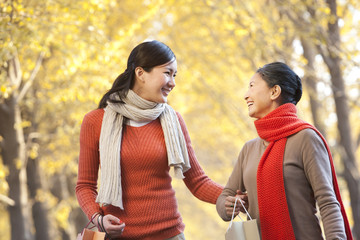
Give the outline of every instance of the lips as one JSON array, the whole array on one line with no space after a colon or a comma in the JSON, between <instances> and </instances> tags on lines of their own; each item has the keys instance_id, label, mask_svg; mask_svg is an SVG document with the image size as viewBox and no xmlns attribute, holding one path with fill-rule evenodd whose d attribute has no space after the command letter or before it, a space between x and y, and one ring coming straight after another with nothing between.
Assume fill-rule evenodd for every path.
<instances>
[{"instance_id":1,"label":"lips","mask_svg":"<svg viewBox=\"0 0 360 240\"><path fill-rule=\"evenodd\" d=\"M253 101L248 101L247 104L248 107L252 106L254 103Z\"/></svg>"},{"instance_id":2,"label":"lips","mask_svg":"<svg viewBox=\"0 0 360 240\"><path fill-rule=\"evenodd\" d=\"M171 89L167 89L163 88L162 91L165 96L168 96L171 91Z\"/></svg>"}]
</instances>

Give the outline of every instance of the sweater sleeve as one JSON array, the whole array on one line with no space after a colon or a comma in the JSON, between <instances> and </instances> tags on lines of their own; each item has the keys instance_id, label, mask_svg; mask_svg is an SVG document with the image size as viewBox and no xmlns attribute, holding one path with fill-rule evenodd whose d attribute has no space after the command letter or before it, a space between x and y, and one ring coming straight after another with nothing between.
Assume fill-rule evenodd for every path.
<instances>
[{"instance_id":1,"label":"sweater sleeve","mask_svg":"<svg viewBox=\"0 0 360 240\"><path fill-rule=\"evenodd\" d=\"M102 118L103 110L96 110L89 113L84 117L81 127L80 134L80 149L78 171L78 178L76 186L76 195L80 206L89 219L97 212L101 213L102 211L99 205L95 202L97 195L97 185L99 166L99 140Z\"/></svg>"},{"instance_id":2,"label":"sweater sleeve","mask_svg":"<svg viewBox=\"0 0 360 240\"><path fill-rule=\"evenodd\" d=\"M215 204L218 197L222 191L223 187L210 179L205 173L201 167L197 159L194 151L192 147L190 137L187 128L183 119L179 113L177 113L178 119L182 129L185 139L189 156L189 159L191 167L189 170L184 173L184 181L187 187L192 193L196 197L201 200L210 203Z\"/></svg>"}]
</instances>

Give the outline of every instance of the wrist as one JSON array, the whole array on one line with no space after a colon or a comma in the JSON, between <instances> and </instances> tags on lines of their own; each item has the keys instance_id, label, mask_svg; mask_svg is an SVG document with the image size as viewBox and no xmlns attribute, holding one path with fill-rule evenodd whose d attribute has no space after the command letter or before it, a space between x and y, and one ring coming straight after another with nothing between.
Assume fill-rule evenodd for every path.
<instances>
[{"instance_id":1,"label":"wrist","mask_svg":"<svg viewBox=\"0 0 360 240\"><path fill-rule=\"evenodd\" d=\"M97 212L93 214L90 220L91 223L95 225L96 225L97 221L96 220L99 215L102 215L98 212Z\"/></svg>"},{"instance_id":2,"label":"wrist","mask_svg":"<svg viewBox=\"0 0 360 240\"><path fill-rule=\"evenodd\" d=\"M97 219L96 223L97 223L98 230L101 232L104 232L104 228L102 223L103 221L102 217L103 218L104 217L100 214L99 214L96 219Z\"/></svg>"}]
</instances>

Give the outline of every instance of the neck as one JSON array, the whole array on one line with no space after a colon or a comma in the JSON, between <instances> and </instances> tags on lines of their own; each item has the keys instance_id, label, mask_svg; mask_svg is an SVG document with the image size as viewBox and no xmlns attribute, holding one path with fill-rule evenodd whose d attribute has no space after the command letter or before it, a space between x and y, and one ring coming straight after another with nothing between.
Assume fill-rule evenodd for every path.
<instances>
[{"instance_id":1,"label":"neck","mask_svg":"<svg viewBox=\"0 0 360 240\"><path fill-rule=\"evenodd\" d=\"M126 123L126 125L128 125L134 127L140 127L144 126L152 121L137 121L129 119L128 120Z\"/></svg>"}]
</instances>

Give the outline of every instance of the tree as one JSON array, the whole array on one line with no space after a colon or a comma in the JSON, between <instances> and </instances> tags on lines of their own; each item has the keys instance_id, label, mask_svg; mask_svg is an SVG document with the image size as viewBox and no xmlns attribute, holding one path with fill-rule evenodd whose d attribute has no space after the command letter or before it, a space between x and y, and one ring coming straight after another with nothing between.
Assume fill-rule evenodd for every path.
<instances>
[{"instance_id":1,"label":"tree","mask_svg":"<svg viewBox=\"0 0 360 240\"><path fill-rule=\"evenodd\" d=\"M9 211L10 218L22 219L23 229L36 227L36 234L43 232L45 236L29 234L30 238L70 239L88 222L78 206L74 192L77 176L78 137L81 121L85 113L95 108L101 96L111 85L116 76L125 68L128 55L132 48L146 39L155 39L165 42L174 50L178 61L177 87L169 97L170 104L183 115L191 135L192 142L200 162L209 176L220 184L225 184L242 144L256 135L252 121L247 115L243 95L247 88L248 80L258 67L275 60L284 61L304 74L304 94L310 94L310 104L304 99L299 106L300 114L311 119L307 113L311 111L314 124L334 143L336 128L323 122L335 110L326 105L319 106L324 99L330 100L332 96L326 96L315 87L320 83L330 84L330 71L325 62L319 62L320 50L328 57L330 45L327 23L335 23L325 0L309 6L308 1L293 0L289 1L179 0L132 1L126 0L118 2L109 0L79 1L8 0L0 4L0 42L0 107L7 115L0 112L0 146L2 163L6 165L0 172L0 178L7 176L9 192L0 184L1 202L10 203L16 190L31 209L23 208L14 197L19 214ZM222 238L227 226L217 215L212 205L204 204L192 197L181 182L173 181L177 190L180 210L187 225L186 234L190 239ZM349 59L359 53L358 49L349 50L349 39L357 39L347 37L347 42L342 42L336 52L340 58L342 80L346 82L345 74L351 67ZM342 18L351 17L350 6L359 9L355 2L348 0L339 7ZM346 20L345 25L338 33L342 37L349 36L351 27ZM351 111L355 119L360 115L355 96ZM10 150L13 156L22 156L21 164L17 164L16 157L9 158ZM318 76L318 68L324 69L325 76ZM198 230L212 226L208 232ZM18 188L15 180L24 184ZM333 148L337 157L339 148ZM16 177L22 171L22 178ZM195 205L198 211L192 211Z\"/></svg>"}]
</instances>

